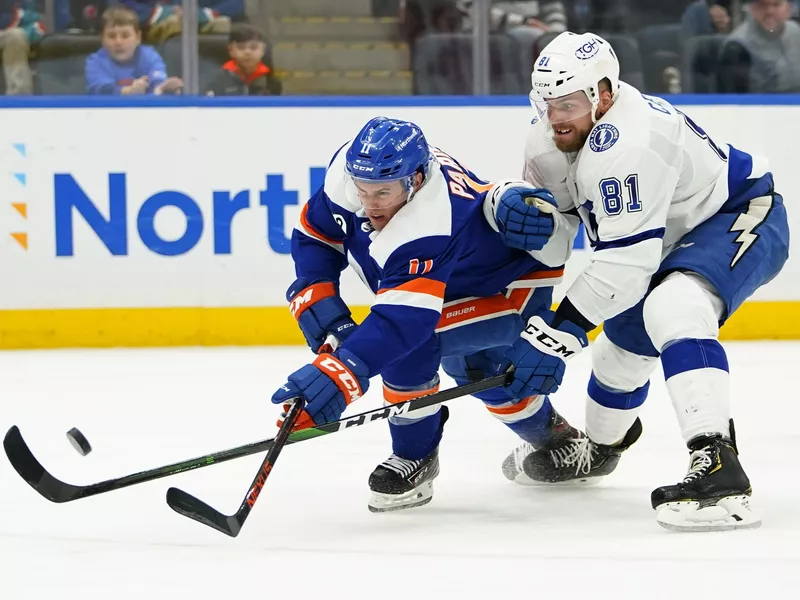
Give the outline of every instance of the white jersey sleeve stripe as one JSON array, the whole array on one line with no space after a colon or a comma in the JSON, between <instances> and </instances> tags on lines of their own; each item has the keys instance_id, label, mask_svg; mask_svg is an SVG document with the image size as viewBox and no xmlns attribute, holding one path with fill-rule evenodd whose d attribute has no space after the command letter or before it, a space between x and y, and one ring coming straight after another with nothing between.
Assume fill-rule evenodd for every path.
<instances>
[{"instance_id":1,"label":"white jersey sleeve stripe","mask_svg":"<svg viewBox=\"0 0 800 600\"><path fill-rule=\"evenodd\" d=\"M615 248L619 248L631 246L650 239L662 239L666 229L662 227L649 230L630 236L610 241L598 241L594 249L596 251L605 250Z\"/></svg>"},{"instance_id":2,"label":"white jersey sleeve stripe","mask_svg":"<svg viewBox=\"0 0 800 600\"><path fill-rule=\"evenodd\" d=\"M441 313L443 305L443 299L437 296L425 293L401 290L388 290L380 292L372 306L381 305L394 305L428 309Z\"/></svg>"}]
</instances>

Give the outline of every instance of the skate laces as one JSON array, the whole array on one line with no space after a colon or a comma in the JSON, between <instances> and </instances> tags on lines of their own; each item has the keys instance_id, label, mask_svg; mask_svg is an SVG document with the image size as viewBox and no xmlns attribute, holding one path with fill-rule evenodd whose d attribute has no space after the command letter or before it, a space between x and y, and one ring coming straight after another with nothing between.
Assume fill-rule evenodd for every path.
<instances>
[{"instance_id":1,"label":"skate laces","mask_svg":"<svg viewBox=\"0 0 800 600\"><path fill-rule=\"evenodd\" d=\"M556 468L567 467L574 465L577 473L589 474L591 470L592 460L597 451L595 444L587 437L568 439L569 445L560 447L549 451L550 457Z\"/></svg>"},{"instance_id":2,"label":"skate laces","mask_svg":"<svg viewBox=\"0 0 800 600\"><path fill-rule=\"evenodd\" d=\"M690 468L682 483L689 483L702 476L713 464L712 455L712 446L708 446L692 452L690 456Z\"/></svg>"},{"instance_id":3,"label":"skate laces","mask_svg":"<svg viewBox=\"0 0 800 600\"><path fill-rule=\"evenodd\" d=\"M516 468L519 472L523 472L523 462L525 458L536 450L532 444L526 442L514 449L513 454Z\"/></svg>"},{"instance_id":4,"label":"skate laces","mask_svg":"<svg viewBox=\"0 0 800 600\"><path fill-rule=\"evenodd\" d=\"M408 477L417 467L421 462L421 460L415 460L405 459L393 454L387 460L382 463L382 466L395 472L404 477Z\"/></svg>"}]
</instances>

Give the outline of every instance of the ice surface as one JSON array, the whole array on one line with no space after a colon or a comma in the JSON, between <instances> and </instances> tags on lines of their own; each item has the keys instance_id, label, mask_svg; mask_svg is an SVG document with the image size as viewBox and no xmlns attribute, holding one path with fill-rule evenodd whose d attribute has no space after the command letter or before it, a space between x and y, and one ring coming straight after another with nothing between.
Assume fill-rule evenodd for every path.
<instances>
[{"instance_id":1,"label":"ice surface","mask_svg":"<svg viewBox=\"0 0 800 600\"><path fill-rule=\"evenodd\" d=\"M442 471L429 506L398 513L372 514L366 508L368 474L391 450L385 421L289 447L282 455L242 533L234 540L174 513L163 501L167 487L176 484L229 514L237 508L261 458L256 456L62 505L50 504L27 486L0 455L0 599L208 599L215 598L300 599L583 598L643 599L664 598L800 598L800 487L798 469L800 400L793 385L800 360L800 343L728 343L733 378L733 406L743 463L754 485L754 507L764 515L760 530L693 534L668 533L657 525L648 499L652 488L681 479L688 460L660 373L655 376L643 415L644 436L623 459L617 471L598 486L575 489L524 488L504 480L499 466L517 441L475 398L453 400L441 452ZM0 353L0 434L16 423L42 463L58 477L73 483L89 483L273 436L278 409L268 399L287 374L311 358L307 350L254 348L19 352ZM567 382L553 399L558 409L577 425L582 425L585 386L591 364L587 352L570 363ZM77 455L64 434L73 425L84 431L95 451L86 458ZM351 406L353 413L378 406L381 386L375 380L368 396Z\"/></svg>"}]
</instances>

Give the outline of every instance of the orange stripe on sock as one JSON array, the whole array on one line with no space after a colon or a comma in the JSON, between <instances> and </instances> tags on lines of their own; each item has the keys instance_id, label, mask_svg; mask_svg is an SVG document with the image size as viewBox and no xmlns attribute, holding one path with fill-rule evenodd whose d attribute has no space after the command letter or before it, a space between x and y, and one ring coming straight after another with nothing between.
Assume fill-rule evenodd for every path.
<instances>
[{"instance_id":1,"label":"orange stripe on sock","mask_svg":"<svg viewBox=\"0 0 800 600\"><path fill-rule=\"evenodd\" d=\"M391 404L396 404L420 397L435 393L440 389L438 383L435 387L423 390L405 391L400 391L389 388L384 382L383 391L384 399Z\"/></svg>"},{"instance_id":2,"label":"orange stripe on sock","mask_svg":"<svg viewBox=\"0 0 800 600\"><path fill-rule=\"evenodd\" d=\"M495 407L487 404L486 407L492 414L505 415L515 414L526 409L538 396L529 396L521 401L512 405L503 407Z\"/></svg>"}]
</instances>

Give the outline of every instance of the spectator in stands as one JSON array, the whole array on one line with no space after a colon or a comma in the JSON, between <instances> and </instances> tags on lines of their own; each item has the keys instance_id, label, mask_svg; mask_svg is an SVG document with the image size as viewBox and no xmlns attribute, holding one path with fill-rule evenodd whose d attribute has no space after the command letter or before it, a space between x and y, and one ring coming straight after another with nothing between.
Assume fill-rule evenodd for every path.
<instances>
[{"instance_id":1,"label":"spectator in stands","mask_svg":"<svg viewBox=\"0 0 800 600\"><path fill-rule=\"evenodd\" d=\"M750 0L748 4L749 12L744 23L737 27L724 44L720 56L720 87L723 92L746 93L800 93L800 25L791 20L792 7L787 0Z\"/></svg>"},{"instance_id":2,"label":"spectator in stands","mask_svg":"<svg viewBox=\"0 0 800 600\"><path fill-rule=\"evenodd\" d=\"M730 34L732 27L732 20L733 0L696 0L685 9L681 21L681 36L684 41L696 36L720 34Z\"/></svg>"},{"instance_id":3,"label":"spectator in stands","mask_svg":"<svg viewBox=\"0 0 800 600\"><path fill-rule=\"evenodd\" d=\"M230 33L228 49L230 60L222 66L222 71L207 90L206 95L213 96L269 95L279 95L282 90L281 82L274 76L271 69L263 62L266 46L266 40L260 30L248 24L241 23L233 26Z\"/></svg>"},{"instance_id":4,"label":"spectator in stands","mask_svg":"<svg viewBox=\"0 0 800 600\"><path fill-rule=\"evenodd\" d=\"M94 33L100 30L102 14L107 4L106 0L54 0L54 23L56 31L65 31L69 33L82 33L87 32Z\"/></svg>"},{"instance_id":5,"label":"spectator in stands","mask_svg":"<svg viewBox=\"0 0 800 600\"><path fill-rule=\"evenodd\" d=\"M561 33L567 29L566 9L564 3L559 0L523 1L510 1L493 3L490 12L490 29L494 32L500 32L522 26L531 28L541 33L552 31ZM456 5L462 17L460 28L465 31L471 31L473 27L472 13L474 0L457 0Z\"/></svg>"},{"instance_id":6,"label":"spectator in stands","mask_svg":"<svg viewBox=\"0 0 800 600\"><path fill-rule=\"evenodd\" d=\"M6 84L6 94L11 95L33 94L33 78L28 59L31 45L37 43L42 39L44 32L41 15L34 10L20 6L18 2L14 2L10 0L0 0L0 47Z\"/></svg>"},{"instance_id":7,"label":"spectator in stands","mask_svg":"<svg viewBox=\"0 0 800 600\"><path fill-rule=\"evenodd\" d=\"M179 0L121 0L121 2L136 12L144 25L145 39L149 44L158 44L173 36L180 34L182 27L182 8ZM244 15L244 0L198 0L198 32L205 34L229 34L231 29L231 18Z\"/></svg>"},{"instance_id":8,"label":"spectator in stands","mask_svg":"<svg viewBox=\"0 0 800 600\"><path fill-rule=\"evenodd\" d=\"M149 46L141 45L141 31L137 14L123 6L114 6L103 13L101 35L103 48L87 57L85 69L87 92L91 94L130 95L176 93L182 89L183 83L181 79L176 77L167 77L164 61L155 49Z\"/></svg>"},{"instance_id":9,"label":"spectator in stands","mask_svg":"<svg viewBox=\"0 0 800 600\"><path fill-rule=\"evenodd\" d=\"M568 19L571 25L569 29L576 32L589 31L611 33L626 33L633 30L631 10L630 4L635 4L638 0L573 0L570 4L570 12ZM665 3L670 3L670 0L664 0Z\"/></svg>"},{"instance_id":10,"label":"spectator in stands","mask_svg":"<svg viewBox=\"0 0 800 600\"><path fill-rule=\"evenodd\" d=\"M632 33L649 26L678 23L687 6L693 0L627 0L626 17L627 32Z\"/></svg>"}]
</instances>

